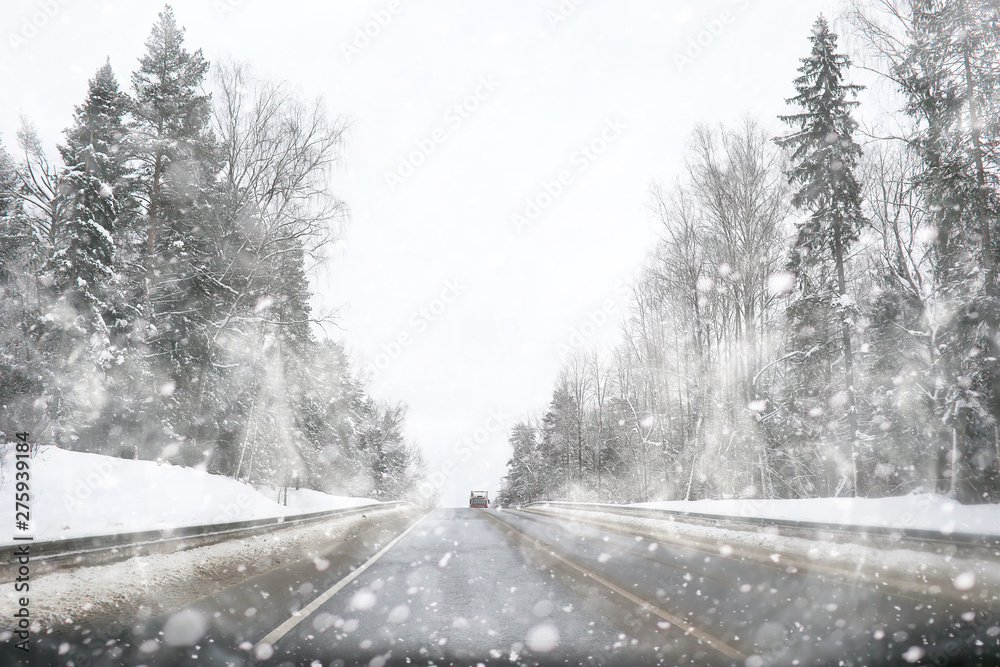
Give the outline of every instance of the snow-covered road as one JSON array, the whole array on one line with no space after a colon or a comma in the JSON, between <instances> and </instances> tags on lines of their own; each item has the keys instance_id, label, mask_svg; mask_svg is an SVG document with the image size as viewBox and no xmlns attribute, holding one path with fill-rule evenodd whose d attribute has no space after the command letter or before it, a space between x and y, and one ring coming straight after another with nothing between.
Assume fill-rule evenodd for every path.
<instances>
[{"instance_id":1,"label":"snow-covered road","mask_svg":"<svg viewBox=\"0 0 1000 667\"><path fill-rule=\"evenodd\" d=\"M31 664L68 664L60 656L86 657L88 664L165 665L189 664L278 665L500 664L711 665L833 664L847 656L861 664L986 664L1000 654L997 600L988 596L944 596L912 587L904 592L864 578L744 556L740 545L651 540L637 527L615 529L529 512L439 509L420 519L383 525L326 547L316 556L242 582L173 612L132 624L131 630L111 637L95 633L49 637L38 646ZM991 656L976 663L976 650Z\"/></svg>"}]
</instances>

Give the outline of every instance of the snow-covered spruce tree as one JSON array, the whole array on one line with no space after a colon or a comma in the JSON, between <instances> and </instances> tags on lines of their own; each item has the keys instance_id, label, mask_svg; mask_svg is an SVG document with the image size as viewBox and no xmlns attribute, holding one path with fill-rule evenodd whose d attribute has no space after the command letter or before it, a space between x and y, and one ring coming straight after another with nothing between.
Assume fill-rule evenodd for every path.
<instances>
[{"instance_id":1,"label":"snow-covered spruce tree","mask_svg":"<svg viewBox=\"0 0 1000 667\"><path fill-rule=\"evenodd\" d=\"M103 320L112 316L108 293L115 251L113 234L119 207L117 196L118 186L125 175L126 166L120 144L125 134L124 117L128 110L128 99L119 89L109 61L96 72L89 84L86 102L76 108L73 126L66 130L66 144L58 148L67 167L61 178L60 189L66 200L64 230L65 246L57 251L53 261L54 286L63 300L80 316L91 321L84 324L89 332L103 325Z\"/></svg>"},{"instance_id":2,"label":"snow-covered spruce tree","mask_svg":"<svg viewBox=\"0 0 1000 667\"><path fill-rule=\"evenodd\" d=\"M378 499L390 500L399 498L415 485L416 466L419 462L419 454L405 439L403 428L407 407L401 403L391 404L367 398L362 405L359 426L359 449L365 458L370 487L362 493Z\"/></svg>"},{"instance_id":3,"label":"snow-covered spruce tree","mask_svg":"<svg viewBox=\"0 0 1000 667\"><path fill-rule=\"evenodd\" d=\"M544 498L546 494L540 481L541 465L535 428L525 421L519 421L512 428L509 438L509 442L512 448L512 455L507 464L508 471L504 479L503 488L497 498L497 503L504 507L518 507Z\"/></svg>"},{"instance_id":4,"label":"snow-covered spruce tree","mask_svg":"<svg viewBox=\"0 0 1000 667\"><path fill-rule=\"evenodd\" d=\"M854 360L852 344L852 303L847 288L845 265L849 248L857 239L864 220L861 208L861 188L854 174L862 150L853 137L857 124L850 112L859 104L854 98L861 87L843 80L851 61L837 50L837 35L833 33L824 17L820 16L813 26L811 54L801 60L800 75L793 81L798 94L787 102L800 108L801 112L779 117L793 128L793 132L775 140L779 145L792 151L788 180L798 188L793 197L793 204L809 216L798 225L791 264L796 273L813 273L823 281L812 285L803 281L814 293L803 293L802 298L815 300L818 308L825 308L830 303L839 323L844 365L844 389L832 398L834 404L843 404L851 455L845 466L852 492L858 495L859 435L854 380ZM823 267L833 265L836 282L825 280ZM792 320L814 317L814 312Z\"/></svg>"},{"instance_id":5,"label":"snow-covered spruce tree","mask_svg":"<svg viewBox=\"0 0 1000 667\"><path fill-rule=\"evenodd\" d=\"M934 281L935 343L932 372L937 420L943 426L927 458L929 470L924 477L965 503L1000 497L1000 461L995 448L1000 408L1000 308L998 217L1000 198L997 176L1000 166L1000 16L994 0L910 0L908 46L890 73L908 99L904 109L918 124L909 141L923 164L916 181L934 226Z\"/></svg>"},{"instance_id":6,"label":"snow-covered spruce tree","mask_svg":"<svg viewBox=\"0 0 1000 667\"><path fill-rule=\"evenodd\" d=\"M180 203L174 198L183 194L184 186L198 184L182 181L186 167L210 154L214 148L208 130L211 98L198 92L210 67L199 50L192 54L183 47L184 29L177 25L172 8L167 4L157 20L146 43L147 52L140 60L140 67L132 76L135 98L134 122L131 128L134 144L143 163L149 197L147 215L147 254L152 265L161 241L157 238L169 228L174 208Z\"/></svg>"},{"instance_id":7,"label":"snow-covered spruce tree","mask_svg":"<svg viewBox=\"0 0 1000 667\"><path fill-rule=\"evenodd\" d=\"M90 81L86 100L76 108L73 125L65 131L66 144L58 148L66 166L59 178L58 190L61 232L58 245L42 270L47 279L43 344L52 371L46 392L56 409L53 437L58 444L91 450L93 442L104 443L101 433L80 440L81 430L97 421L108 395L106 371L112 369L117 356L111 329L123 318L122 301L115 292L115 229L120 212L118 189L125 179L126 161L119 147L125 133L123 119L128 109L128 98L121 93L109 63L104 64Z\"/></svg>"},{"instance_id":8,"label":"snow-covered spruce tree","mask_svg":"<svg viewBox=\"0 0 1000 667\"><path fill-rule=\"evenodd\" d=\"M550 499L569 499L572 489L572 475L573 471L572 456L577 440L577 426L581 419L569 388L565 382L560 381L555 388L550 405L542 419L541 430L541 452L542 466L541 483Z\"/></svg>"},{"instance_id":9,"label":"snow-covered spruce tree","mask_svg":"<svg viewBox=\"0 0 1000 667\"><path fill-rule=\"evenodd\" d=\"M301 453L308 482L312 488L334 494L350 492L362 478L367 486L368 476L365 470L365 460L358 448L359 413L365 399L363 387L352 375L349 360L342 345L332 340L322 340L314 343L309 363L303 364L302 397L299 411L302 428L306 435L307 446Z\"/></svg>"},{"instance_id":10,"label":"snow-covered spruce tree","mask_svg":"<svg viewBox=\"0 0 1000 667\"><path fill-rule=\"evenodd\" d=\"M191 428L201 423L211 409L198 385L209 344L206 322L214 321L214 314L225 306L228 291L214 277L217 264L224 261L219 249L217 194L213 179L218 170L216 147L209 125L210 99L199 91L209 66L199 50L191 54L183 46L184 30L178 27L169 4L160 14L146 43L147 50L132 78L135 102L130 130L130 151L140 165L140 180L147 205L145 213L145 291L142 318L148 323L143 335L155 379L147 394L161 410L149 415L151 422L162 426L160 433L148 432L144 437L152 447L165 438L184 438L195 434ZM202 459L202 452L183 452L179 460L191 463ZM144 457L158 453L147 448Z\"/></svg>"},{"instance_id":11,"label":"snow-covered spruce tree","mask_svg":"<svg viewBox=\"0 0 1000 667\"><path fill-rule=\"evenodd\" d=\"M7 285L13 280L18 270L18 262L16 254L16 249L23 236L20 226L16 222L20 215L21 205L16 193L18 186L18 181L15 164L0 141L0 221L2 233L0 237L0 284Z\"/></svg>"}]
</instances>

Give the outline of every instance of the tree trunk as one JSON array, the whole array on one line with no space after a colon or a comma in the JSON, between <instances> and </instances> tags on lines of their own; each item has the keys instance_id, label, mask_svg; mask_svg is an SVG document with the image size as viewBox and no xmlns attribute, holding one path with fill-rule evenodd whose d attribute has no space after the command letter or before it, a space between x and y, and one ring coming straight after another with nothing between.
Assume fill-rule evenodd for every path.
<instances>
[{"instance_id":1,"label":"tree trunk","mask_svg":"<svg viewBox=\"0 0 1000 667\"><path fill-rule=\"evenodd\" d=\"M152 260L155 254L155 248L157 229L158 199L162 175L162 155L158 152L155 159L151 188L147 225L147 270L150 276L152 275Z\"/></svg>"},{"instance_id":2,"label":"tree trunk","mask_svg":"<svg viewBox=\"0 0 1000 667\"><path fill-rule=\"evenodd\" d=\"M841 229L839 225L834 229L835 241L835 259L837 272L840 315L845 368L845 384L847 397L848 423L853 491L854 496L858 495L857 474L858 463L857 458L858 436L857 418L854 394L854 380L853 353L851 339L850 325L847 315L844 311L843 299L847 295Z\"/></svg>"},{"instance_id":3,"label":"tree trunk","mask_svg":"<svg viewBox=\"0 0 1000 667\"><path fill-rule=\"evenodd\" d=\"M952 438L950 460L950 476L948 493L949 497L962 501L963 490L961 485L964 481L962 474L963 466L964 441L966 436L967 418L967 408L961 408L957 412L955 425L952 430Z\"/></svg>"}]
</instances>

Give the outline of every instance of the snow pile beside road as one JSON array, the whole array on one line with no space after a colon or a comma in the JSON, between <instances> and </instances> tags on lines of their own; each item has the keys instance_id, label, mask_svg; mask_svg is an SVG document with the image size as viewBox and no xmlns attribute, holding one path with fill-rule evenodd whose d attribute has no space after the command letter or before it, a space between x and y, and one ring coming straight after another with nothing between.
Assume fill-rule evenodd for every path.
<instances>
[{"instance_id":1,"label":"snow pile beside road","mask_svg":"<svg viewBox=\"0 0 1000 667\"><path fill-rule=\"evenodd\" d=\"M747 499L649 502L631 505L637 507L701 513L727 517L749 517L805 521L821 523L888 528L933 530L943 534L964 533L1000 535L1000 505L962 505L947 497L934 494L912 494L907 496L883 498L830 498L773 500Z\"/></svg>"},{"instance_id":2,"label":"snow pile beside road","mask_svg":"<svg viewBox=\"0 0 1000 667\"><path fill-rule=\"evenodd\" d=\"M150 530L159 530L202 524L269 518L374 503L374 500L334 496L306 490L288 490L288 507L276 502L276 491L269 498L250 486L229 478L186 467L148 461L128 460L94 454L68 451L51 446L41 446L39 453L31 460L30 474L31 502L31 534L37 540L52 540ZM14 508L15 479L13 444L0 445L0 459L3 463L0 485L0 506ZM0 544L12 544L13 525L0 533Z\"/></svg>"}]
</instances>

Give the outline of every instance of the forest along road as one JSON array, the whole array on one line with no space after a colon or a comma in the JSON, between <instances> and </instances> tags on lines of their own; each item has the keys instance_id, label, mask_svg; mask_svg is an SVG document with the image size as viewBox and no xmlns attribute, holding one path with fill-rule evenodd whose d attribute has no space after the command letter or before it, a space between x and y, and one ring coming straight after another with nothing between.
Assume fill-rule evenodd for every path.
<instances>
[{"instance_id":1,"label":"forest along road","mask_svg":"<svg viewBox=\"0 0 1000 667\"><path fill-rule=\"evenodd\" d=\"M834 664L847 657L863 664L978 664L960 661L976 650L998 654L995 610L972 610L963 604L880 591L849 579L788 570L779 563L743 562L737 554L722 555L653 541L529 512L440 508L417 520L389 525L334 546L320 558L282 568L207 597L182 610L142 623L115 641L60 640L51 645L52 664L65 664L68 655L79 665L119 664L348 665L436 664L705 665Z\"/></svg>"}]
</instances>

